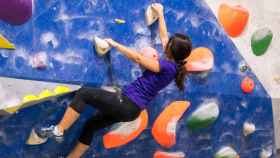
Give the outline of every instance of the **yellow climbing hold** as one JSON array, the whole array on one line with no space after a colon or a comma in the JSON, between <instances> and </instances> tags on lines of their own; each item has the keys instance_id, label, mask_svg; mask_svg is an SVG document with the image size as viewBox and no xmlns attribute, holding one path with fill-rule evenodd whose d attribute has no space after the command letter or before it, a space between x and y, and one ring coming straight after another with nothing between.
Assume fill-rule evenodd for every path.
<instances>
[{"instance_id":1,"label":"yellow climbing hold","mask_svg":"<svg viewBox=\"0 0 280 158\"><path fill-rule=\"evenodd\" d=\"M1 33L0 36L0 48L7 49L15 49L15 48L14 44L13 44L6 39Z\"/></svg>"},{"instance_id":2,"label":"yellow climbing hold","mask_svg":"<svg viewBox=\"0 0 280 158\"><path fill-rule=\"evenodd\" d=\"M4 109L4 111L11 114L16 112L23 106L19 105L17 106L11 107Z\"/></svg>"},{"instance_id":3,"label":"yellow climbing hold","mask_svg":"<svg viewBox=\"0 0 280 158\"><path fill-rule=\"evenodd\" d=\"M27 95L23 97L23 103L25 103L35 101L39 99L37 96L33 95Z\"/></svg>"},{"instance_id":4,"label":"yellow climbing hold","mask_svg":"<svg viewBox=\"0 0 280 158\"><path fill-rule=\"evenodd\" d=\"M49 90L43 90L39 95L39 99L41 99L53 96L54 94Z\"/></svg>"},{"instance_id":5,"label":"yellow climbing hold","mask_svg":"<svg viewBox=\"0 0 280 158\"><path fill-rule=\"evenodd\" d=\"M280 76L278 77L274 77L275 82L278 84L280 84Z\"/></svg>"},{"instance_id":6,"label":"yellow climbing hold","mask_svg":"<svg viewBox=\"0 0 280 158\"><path fill-rule=\"evenodd\" d=\"M58 86L54 89L54 93L57 94L61 94L70 92L71 90L69 87L65 86Z\"/></svg>"},{"instance_id":7,"label":"yellow climbing hold","mask_svg":"<svg viewBox=\"0 0 280 158\"><path fill-rule=\"evenodd\" d=\"M115 21L117 24L125 24L127 22L125 20L116 18Z\"/></svg>"}]
</instances>

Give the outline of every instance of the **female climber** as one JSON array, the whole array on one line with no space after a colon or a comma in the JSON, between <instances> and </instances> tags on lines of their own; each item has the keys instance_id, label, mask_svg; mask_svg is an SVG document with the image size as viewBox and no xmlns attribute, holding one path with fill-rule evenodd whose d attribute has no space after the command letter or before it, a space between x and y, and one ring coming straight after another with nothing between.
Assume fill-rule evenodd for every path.
<instances>
[{"instance_id":1,"label":"female climber","mask_svg":"<svg viewBox=\"0 0 280 158\"><path fill-rule=\"evenodd\" d=\"M162 5L153 3L152 8L159 17L159 33L162 45L165 51L166 58L157 60L149 58L111 39L105 39L110 45L129 59L145 68L146 69L140 77L128 85L123 87L120 100L118 93L116 93L97 88L83 87L77 91L73 100L69 107L67 109L61 121L57 125L39 129L36 133L43 138L51 138L59 141L63 139L64 132L67 131L78 118L88 104L95 108L98 112L86 121L77 144L67 157L70 158L78 158L82 156L84 152L88 149L91 143L94 133L98 130L119 122L126 122L134 120L138 117L140 113L157 94L162 89L165 87L174 79L178 88L183 91L184 87L184 83L186 72L185 67L184 69L185 60L190 54L192 47L191 39L183 34L175 34L169 39L165 22Z\"/></svg>"}]
</instances>

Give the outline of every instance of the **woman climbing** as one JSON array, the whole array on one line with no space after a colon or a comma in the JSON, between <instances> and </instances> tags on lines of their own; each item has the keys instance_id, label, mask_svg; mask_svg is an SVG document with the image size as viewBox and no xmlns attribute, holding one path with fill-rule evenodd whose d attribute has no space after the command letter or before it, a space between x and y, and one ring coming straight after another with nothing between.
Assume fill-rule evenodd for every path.
<instances>
[{"instance_id":1,"label":"woman climbing","mask_svg":"<svg viewBox=\"0 0 280 158\"><path fill-rule=\"evenodd\" d=\"M125 46L111 39L105 39L110 45L135 63L139 64L146 69L143 73L143 75L122 89L121 98L120 100L118 94L100 89L87 87L83 87L77 91L73 101L67 109L62 119L58 125L39 129L36 133L43 138L52 138L58 141L62 140L64 132L68 130L84 110L86 105L88 104L95 108L98 112L98 113L94 115L88 120L86 122L79 138L79 141L67 158L79 158L90 146L94 133L98 130L119 122L126 122L134 120L138 117L140 113L157 94L162 89L165 87L174 79L178 88L183 91L184 87L184 83L186 72L185 67L184 69L185 60L190 54L192 47L190 39L186 36L182 34L175 34L169 39L165 22L162 5L153 3L152 8L158 15L159 19L159 33L162 44L165 51L166 58L157 60L148 58Z\"/></svg>"}]
</instances>

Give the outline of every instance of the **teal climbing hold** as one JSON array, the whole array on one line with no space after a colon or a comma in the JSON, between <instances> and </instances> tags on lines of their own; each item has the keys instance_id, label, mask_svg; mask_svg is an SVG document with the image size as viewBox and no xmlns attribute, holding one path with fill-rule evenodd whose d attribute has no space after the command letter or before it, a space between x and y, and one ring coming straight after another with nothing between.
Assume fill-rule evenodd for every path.
<instances>
[{"instance_id":1,"label":"teal climbing hold","mask_svg":"<svg viewBox=\"0 0 280 158\"><path fill-rule=\"evenodd\" d=\"M194 111L190 117L188 118L187 123L188 128L192 130L196 130L198 129L205 128L214 123L217 119L219 115L219 107L216 102L209 102L207 103L203 103L198 109Z\"/></svg>"},{"instance_id":2,"label":"teal climbing hold","mask_svg":"<svg viewBox=\"0 0 280 158\"><path fill-rule=\"evenodd\" d=\"M251 39L251 45L253 53L257 56L261 56L262 55L266 52L268 48L271 43L273 36L273 35L272 31L268 28L264 28L257 30L253 35Z\"/></svg>"}]
</instances>

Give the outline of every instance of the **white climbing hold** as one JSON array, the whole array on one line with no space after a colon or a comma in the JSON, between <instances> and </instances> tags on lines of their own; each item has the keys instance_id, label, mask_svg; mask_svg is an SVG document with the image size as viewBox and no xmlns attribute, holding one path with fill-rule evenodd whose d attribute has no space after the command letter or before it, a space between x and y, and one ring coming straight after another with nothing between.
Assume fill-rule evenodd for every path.
<instances>
[{"instance_id":1,"label":"white climbing hold","mask_svg":"<svg viewBox=\"0 0 280 158\"><path fill-rule=\"evenodd\" d=\"M260 154L260 158L270 158L272 155L272 149L262 149L261 153Z\"/></svg>"},{"instance_id":2,"label":"white climbing hold","mask_svg":"<svg viewBox=\"0 0 280 158\"><path fill-rule=\"evenodd\" d=\"M154 4L152 4L147 7L145 14L146 18L146 22L149 27L151 25L159 18L156 12L153 10L152 5L156 5L155 4L157 5L161 5L163 7L162 5L158 3L154 3Z\"/></svg>"},{"instance_id":3,"label":"white climbing hold","mask_svg":"<svg viewBox=\"0 0 280 158\"><path fill-rule=\"evenodd\" d=\"M256 130L256 128L254 124L253 123L245 122L243 125L243 132L244 136L247 136L255 132Z\"/></svg>"},{"instance_id":4,"label":"white climbing hold","mask_svg":"<svg viewBox=\"0 0 280 158\"><path fill-rule=\"evenodd\" d=\"M215 154L215 158L239 158L239 156L236 151L232 148L228 146L222 148Z\"/></svg>"},{"instance_id":5,"label":"white climbing hold","mask_svg":"<svg viewBox=\"0 0 280 158\"><path fill-rule=\"evenodd\" d=\"M39 69L43 69L47 68L48 64L48 57L46 52L40 52L36 54L31 57L30 56L30 60L29 62L33 69L34 68Z\"/></svg>"},{"instance_id":6,"label":"white climbing hold","mask_svg":"<svg viewBox=\"0 0 280 158\"><path fill-rule=\"evenodd\" d=\"M102 39L95 36L94 38L95 48L98 54L102 56L106 54L111 48L108 42Z\"/></svg>"}]
</instances>

